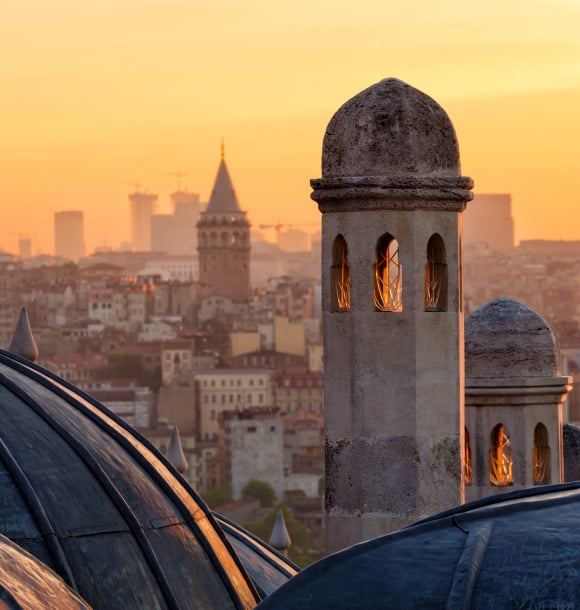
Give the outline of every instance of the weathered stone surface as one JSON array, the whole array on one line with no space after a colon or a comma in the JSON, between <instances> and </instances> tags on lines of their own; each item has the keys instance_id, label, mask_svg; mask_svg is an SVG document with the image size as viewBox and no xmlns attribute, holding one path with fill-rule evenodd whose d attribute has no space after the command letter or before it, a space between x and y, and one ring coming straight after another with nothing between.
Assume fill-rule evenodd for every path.
<instances>
[{"instance_id":1,"label":"weathered stone surface","mask_svg":"<svg viewBox=\"0 0 580 610\"><path fill-rule=\"evenodd\" d=\"M547 322L538 314L524 305L514 300L502 297L494 300L472 313L465 323L465 364L467 377L520 377L555 376L559 375L558 350L557 340L553 331Z\"/></svg>"},{"instance_id":2,"label":"weathered stone surface","mask_svg":"<svg viewBox=\"0 0 580 610\"><path fill-rule=\"evenodd\" d=\"M322 173L324 178L347 176L396 176L429 175L447 177L459 176L460 170L458 145L454 128L445 111L429 96L397 79L388 78L366 89L345 103L332 118L327 128L323 145Z\"/></svg>"},{"instance_id":3,"label":"weathered stone surface","mask_svg":"<svg viewBox=\"0 0 580 610\"><path fill-rule=\"evenodd\" d=\"M580 481L580 427L572 424L564 424L563 429L564 461L564 475L565 481Z\"/></svg>"},{"instance_id":4,"label":"weathered stone surface","mask_svg":"<svg viewBox=\"0 0 580 610\"><path fill-rule=\"evenodd\" d=\"M335 443L326 442L327 485L326 508L331 509L337 505L344 511L355 512L363 507L365 512L379 511L384 513L398 515L404 514L408 516L417 518L420 514L417 507L419 502L417 480L411 471L416 470L418 459L415 437L394 436L389 438L354 438L351 442L343 439Z\"/></svg>"}]
</instances>

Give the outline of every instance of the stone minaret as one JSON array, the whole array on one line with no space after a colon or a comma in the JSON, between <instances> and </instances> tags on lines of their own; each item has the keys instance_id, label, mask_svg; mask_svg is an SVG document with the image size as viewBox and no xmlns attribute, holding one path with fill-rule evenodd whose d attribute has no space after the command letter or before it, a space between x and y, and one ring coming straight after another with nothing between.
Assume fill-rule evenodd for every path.
<instances>
[{"instance_id":1,"label":"stone minaret","mask_svg":"<svg viewBox=\"0 0 580 610\"><path fill-rule=\"evenodd\" d=\"M312 180L313 197L323 215L323 303L325 358L326 484L327 545L329 552L390 531L463 501L463 324L461 271L461 218L466 204L471 198L472 179L461 177L457 139L450 119L433 99L397 79L386 79L360 93L341 107L329 123L324 137L321 179Z\"/></svg>"},{"instance_id":2,"label":"stone minaret","mask_svg":"<svg viewBox=\"0 0 580 610\"><path fill-rule=\"evenodd\" d=\"M473 500L501 492L564 481L562 434L562 404L571 388L571 378L559 374L560 359L557 340L549 324L538 314L524 305L508 298L498 298L473 312L465 323L466 415L466 500Z\"/></svg>"},{"instance_id":3,"label":"stone minaret","mask_svg":"<svg viewBox=\"0 0 580 610\"><path fill-rule=\"evenodd\" d=\"M222 147L222 156L208 206L201 216L198 226L199 275L202 297L217 296L225 297L237 303L245 303L249 301L250 293L250 226L245 213L240 208L225 161Z\"/></svg>"}]
</instances>

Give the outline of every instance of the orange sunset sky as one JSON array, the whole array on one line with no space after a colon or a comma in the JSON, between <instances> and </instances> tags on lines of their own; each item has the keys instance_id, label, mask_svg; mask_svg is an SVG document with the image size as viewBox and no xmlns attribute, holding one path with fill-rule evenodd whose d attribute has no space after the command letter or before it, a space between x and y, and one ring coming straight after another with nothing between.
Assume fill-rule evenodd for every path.
<instances>
[{"instance_id":1,"label":"orange sunset sky","mask_svg":"<svg viewBox=\"0 0 580 610\"><path fill-rule=\"evenodd\" d=\"M428 93L446 108L459 134L463 174L474 178L477 192L511 192L517 238L580 239L579 195L576 180L580 172L580 0L405 0L300 0L274 2L263 0L29 0L4 6L0 23L0 117L0 201L2 205L0 248L16 253L19 234L33 238L33 253L53 251L53 211L84 209L87 251L105 243L114 247L129 239L129 183L138 182L159 196L159 212L169 212L169 194L178 184L167 172L187 172L182 185L208 199L219 161L221 136L225 138L226 158L240 202L253 224L317 222L320 216L310 197L309 178L320 176L321 141L327 121L341 104L364 88L385 77L395 76Z\"/></svg>"}]
</instances>

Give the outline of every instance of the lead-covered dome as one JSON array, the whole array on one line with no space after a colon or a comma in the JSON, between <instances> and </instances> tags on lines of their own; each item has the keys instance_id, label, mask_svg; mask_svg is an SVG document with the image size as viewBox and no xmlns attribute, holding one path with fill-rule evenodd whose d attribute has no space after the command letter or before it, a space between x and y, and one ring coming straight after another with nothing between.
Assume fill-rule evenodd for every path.
<instances>
[{"instance_id":1,"label":"lead-covered dome","mask_svg":"<svg viewBox=\"0 0 580 610\"><path fill-rule=\"evenodd\" d=\"M580 531L579 526L580 482L570 484L539 487L493 496L452 509L394 533L355 545L312 564L259 604L258 610L293 610L297 608L312 610L375 610L379 608L407 608L428 610L438 608L474 610L524 608L580 608L580 592L578 585Z\"/></svg>"},{"instance_id":2,"label":"lead-covered dome","mask_svg":"<svg viewBox=\"0 0 580 610\"><path fill-rule=\"evenodd\" d=\"M466 376L471 378L486 377L551 377L559 375L559 351L556 337L550 325L537 313L523 304L508 298L502 297L494 300L473 312L465 321L465 362Z\"/></svg>"},{"instance_id":3,"label":"lead-covered dome","mask_svg":"<svg viewBox=\"0 0 580 610\"><path fill-rule=\"evenodd\" d=\"M334 115L327 127L323 143L322 170L323 178L366 176L411 176L456 177L460 175L459 149L455 130L449 117L440 105L424 93L397 79L387 78L366 89L345 103Z\"/></svg>"},{"instance_id":4,"label":"lead-covered dome","mask_svg":"<svg viewBox=\"0 0 580 610\"><path fill-rule=\"evenodd\" d=\"M9 353L0 352L0 531L55 571L95 609L192 608L250 608L256 604L255 589L237 557L203 502L163 457L139 434L93 399L43 369Z\"/></svg>"}]
</instances>

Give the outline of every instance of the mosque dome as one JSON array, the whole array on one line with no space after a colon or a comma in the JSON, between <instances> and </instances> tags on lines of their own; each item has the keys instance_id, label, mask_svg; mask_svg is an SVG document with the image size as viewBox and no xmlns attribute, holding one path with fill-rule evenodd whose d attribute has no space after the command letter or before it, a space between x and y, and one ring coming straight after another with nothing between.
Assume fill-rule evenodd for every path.
<instances>
[{"instance_id":1,"label":"mosque dome","mask_svg":"<svg viewBox=\"0 0 580 610\"><path fill-rule=\"evenodd\" d=\"M465 360L466 376L471 378L486 377L551 377L559 375L558 348L556 336L548 323L538 314L531 309L512 299L502 297L494 300L473 312L465 321Z\"/></svg>"},{"instance_id":2,"label":"mosque dome","mask_svg":"<svg viewBox=\"0 0 580 610\"><path fill-rule=\"evenodd\" d=\"M292 609L373 610L377 608L411 608L415 609L450 608L478 609L493 608L577 608L580 604L577 575L580 568L578 514L580 506L580 482L570 484L540 487L485 498L437 515L395 533L358 544L329 556L308 567L259 604L258 610L288 610Z\"/></svg>"},{"instance_id":3,"label":"mosque dome","mask_svg":"<svg viewBox=\"0 0 580 610\"><path fill-rule=\"evenodd\" d=\"M397 79L387 78L364 90L348 101L337 111L329 123L324 137L322 159L322 178L378 176L400 177L405 176L458 177L460 173L459 152L457 138L451 120L440 105L424 93Z\"/></svg>"},{"instance_id":4,"label":"mosque dome","mask_svg":"<svg viewBox=\"0 0 580 610\"><path fill-rule=\"evenodd\" d=\"M54 570L75 591L95 609L192 608L252 608L259 597L252 581L217 523L201 499L184 481L171 465L139 434L93 399L47 371L11 353L0 351L0 532Z\"/></svg>"}]
</instances>

